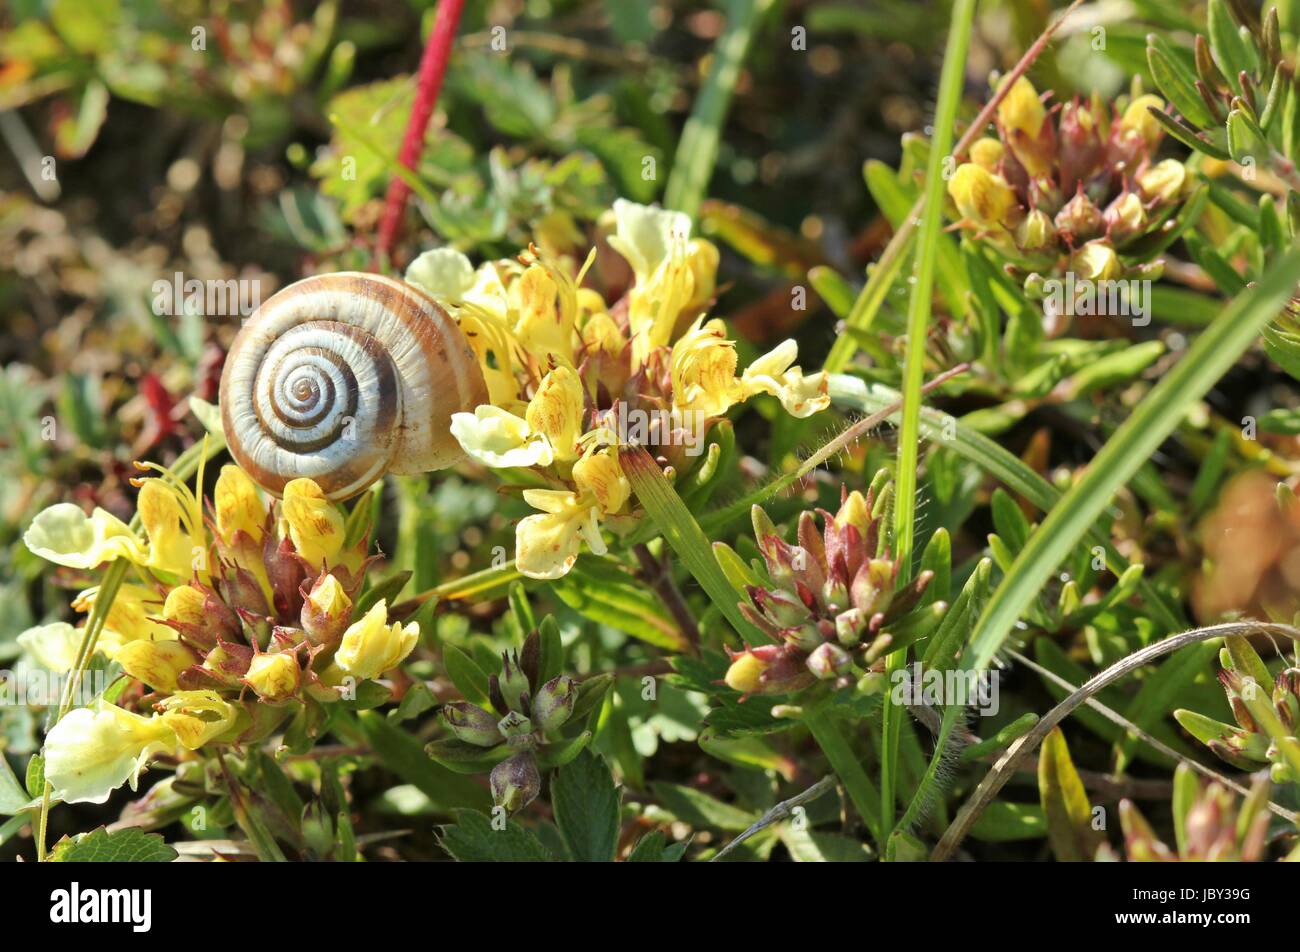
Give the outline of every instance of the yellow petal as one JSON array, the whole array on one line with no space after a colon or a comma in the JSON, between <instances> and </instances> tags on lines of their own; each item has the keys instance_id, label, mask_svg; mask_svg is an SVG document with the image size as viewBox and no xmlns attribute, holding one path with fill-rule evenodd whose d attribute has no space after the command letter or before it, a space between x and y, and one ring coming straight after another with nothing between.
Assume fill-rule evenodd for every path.
<instances>
[{"instance_id":1,"label":"yellow petal","mask_svg":"<svg viewBox=\"0 0 1300 952\"><path fill-rule=\"evenodd\" d=\"M45 743L45 777L58 797L68 803L104 803L113 791L129 780L134 790L140 772L154 753L175 748L176 740L174 732L156 716L146 718L101 701L97 709L79 708L69 712L50 730Z\"/></svg>"},{"instance_id":2,"label":"yellow petal","mask_svg":"<svg viewBox=\"0 0 1300 952\"><path fill-rule=\"evenodd\" d=\"M554 456L552 447L543 434L534 432L526 420L496 406L480 405L471 413L454 413L451 418L450 431L470 458L492 468L546 466L552 463Z\"/></svg>"},{"instance_id":3,"label":"yellow petal","mask_svg":"<svg viewBox=\"0 0 1300 952\"><path fill-rule=\"evenodd\" d=\"M187 512L177 493L161 479L147 479L142 482L137 506L140 519L149 539L148 565L188 580L202 563L203 550L201 546L197 547L189 534L186 522Z\"/></svg>"},{"instance_id":4,"label":"yellow petal","mask_svg":"<svg viewBox=\"0 0 1300 952\"><path fill-rule=\"evenodd\" d=\"M623 472L613 449L605 448L586 455L574 465L572 475L579 490L592 493L598 501L604 513L610 514L619 512L630 497L631 492L630 483Z\"/></svg>"},{"instance_id":5,"label":"yellow petal","mask_svg":"<svg viewBox=\"0 0 1300 952\"><path fill-rule=\"evenodd\" d=\"M381 599L364 617L349 627L344 633L334 660L335 665L347 674L362 680L378 678L386 671L396 667L407 657L417 644L419 635L418 623L409 623L404 627L399 623L387 623L386 602Z\"/></svg>"},{"instance_id":6,"label":"yellow petal","mask_svg":"<svg viewBox=\"0 0 1300 952\"><path fill-rule=\"evenodd\" d=\"M126 524L103 509L96 508L89 518L73 503L60 503L47 508L37 515L24 535L24 542L33 553L56 564L74 568L89 569L122 556L141 565L145 560L145 552L138 539Z\"/></svg>"},{"instance_id":7,"label":"yellow petal","mask_svg":"<svg viewBox=\"0 0 1300 952\"><path fill-rule=\"evenodd\" d=\"M224 542L231 543L237 531L245 532L255 543L261 544L264 532L266 510L256 486L248 475L236 465L225 465L222 469L214 490L214 504L218 529Z\"/></svg>"},{"instance_id":8,"label":"yellow petal","mask_svg":"<svg viewBox=\"0 0 1300 952\"><path fill-rule=\"evenodd\" d=\"M558 366L545 376L527 407L525 418L530 431L543 433L553 450L556 458L564 461L576 459L578 438L582 432L584 411L584 395L581 382L576 372L564 366Z\"/></svg>"},{"instance_id":9,"label":"yellow petal","mask_svg":"<svg viewBox=\"0 0 1300 952\"><path fill-rule=\"evenodd\" d=\"M84 632L64 622L30 628L17 636L17 643L40 664L54 673L66 673L74 667Z\"/></svg>"},{"instance_id":10,"label":"yellow petal","mask_svg":"<svg viewBox=\"0 0 1300 952\"><path fill-rule=\"evenodd\" d=\"M213 690L179 691L163 700L160 705L164 710L159 720L173 731L181 744L188 749L195 750L226 733L234 726L240 711Z\"/></svg>"},{"instance_id":11,"label":"yellow petal","mask_svg":"<svg viewBox=\"0 0 1300 952\"><path fill-rule=\"evenodd\" d=\"M575 493L563 491L529 490L524 493L525 501L544 512L521 520L516 530L516 566L525 576L541 579L559 578L568 572L576 560L583 538L595 554L604 554L605 546L599 532L597 505L580 503Z\"/></svg>"},{"instance_id":12,"label":"yellow petal","mask_svg":"<svg viewBox=\"0 0 1300 952\"><path fill-rule=\"evenodd\" d=\"M344 518L336 506L327 500L318 485L310 479L301 478L290 481L285 487L282 513L288 528L288 534L298 554L317 571L328 565L336 565L345 540L346 527Z\"/></svg>"}]
</instances>

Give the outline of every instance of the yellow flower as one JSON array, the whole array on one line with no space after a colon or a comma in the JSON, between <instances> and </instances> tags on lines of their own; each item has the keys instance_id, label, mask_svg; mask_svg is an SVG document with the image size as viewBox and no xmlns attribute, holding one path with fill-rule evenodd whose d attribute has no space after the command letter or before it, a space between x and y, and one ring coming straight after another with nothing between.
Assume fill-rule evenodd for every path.
<instances>
[{"instance_id":1,"label":"yellow flower","mask_svg":"<svg viewBox=\"0 0 1300 952\"><path fill-rule=\"evenodd\" d=\"M155 691L170 693L177 689L177 679L180 673L199 662L197 655L179 641L134 641L123 645L116 652L115 659L128 675L143 682Z\"/></svg>"},{"instance_id":2,"label":"yellow flower","mask_svg":"<svg viewBox=\"0 0 1300 952\"><path fill-rule=\"evenodd\" d=\"M141 771L154 753L175 748L176 736L171 727L156 716L146 718L101 701L95 709L80 708L69 712L50 730L45 743L45 776L58 798L69 803L104 803L113 791L129 780L134 791Z\"/></svg>"},{"instance_id":3,"label":"yellow flower","mask_svg":"<svg viewBox=\"0 0 1300 952\"><path fill-rule=\"evenodd\" d=\"M1123 267L1112 247L1104 241L1098 240L1085 243L1071 258L1070 267L1077 277L1093 281L1118 279L1123 274Z\"/></svg>"},{"instance_id":4,"label":"yellow flower","mask_svg":"<svg viewBox=\"0 0 1300 952\"><path fill-rule=\"evenodd\" d=\"M399 623L387 624L386 600L381 599L365 616L353 624L344 632L339 648L334 657L334 664L344 672L361 680L373 679L398 666L413 650L419 638L419 625L411 621L404 627Z\"/></svg>"},{"instance_id":5,"label":"yellow flower","mask_svg":"<svg viewBox=\"0 0 1300 952\"><path fill-rule=\"evenodd\" d=\"M1036 139L1046 118L1046 110L1033 84L1025 76L1019 76L997 108L999 122L1005 129L1018 131L1030 139Z\"/></svg>"},{"instance_id":6,"label":"yellow flower","mask_svg":"<svg viewBox=\"0 0 1300 952\"><path fill-rule=\"evenodd\" d=\"M557 366L545 376L527 407L525 418L529 431L543 434L549 443L557 460L566 461L576 459L578 438L582 432L584 412L584 395L581 381L576 372L564 366Z\"/></svg>"},{"instance_id":7,"label":"yellow flower","mask_svg":"<svg viewBox=\"0 0 1300 952\"><path fill-rule=\"evenodd\" d=\"M17 643L41 665L54 673L64 673L70 671L74 666L84 632L64 622L55 623L30 628L17 636Z\"/></svg>"},{"instance_id":8,"label":"yellow flower","mask_svg":"<svg viewBox=\"0 0 1300 952\"><path fill-rule=\"evenodd\" d=\"M989 137L983 137L972 144L969 151L971 160L974 164L981 167L990 172L995 172L1004 152L1004 147L999 140Z\"/></svg>"},{"instance_id":9,"label":"yellow flower","mask_svg":"<svg viewBox=\"0 0 1300 952\"><path fill-rule=\"evenodd\" d=\"M193 498L187 489L170 482L165 478L149 478L141 481L137 507L140 521L149 539L149 554L146 565L169 573L181 579L187 580L204 567L204 539L201 522L195 523Z\"/></svg>"},{"instance_id":10,"label":"yellow flower","mask_svg":"<svg viewBox=\"0 0 1300 952\"><path fill-rule=\"evenodd\" d=\"M673 345L670 361L674 408L682 412L697 412L709 417L720 416L741 398L736 386L737 357L734 342L728 340L723 322L715 319L704 323L698 323Z\"/></svg>"},{"instance_id":11,"label":"yellow flower","mask_svg":"<svg viewBox=\"0 0 1300 952\"><path fill-rule=\"evenodd\" d=\"M163 605L162 616L165 620L203 627L207 626L211 620L206 611L207 596L201 591L189 585L175 587L169 592Z\"/></svg>"},{"instance_id":12,"label":"yellow flower","mask_svg":"<svg viewBox=\"0 0 1300 952\"><path fill-rule=\"evenodd\" d=\"M243 532L255 543L260 545L264 535L266 509L255 484L242 469L234 465L225 465L222 469L214 490L214 504L218 531L225 543L232 544L237 532Z\"/></svg>"},{"instance_id":13,"label":"yellow flower","mask_svg":"<svg viewBox=\"0 0 1300 952\"><path fill-rule=\"evenodd\" d=\"M616 356L625 348L627 341L615 321L604 310L591 314L582 328L580 334L583 346L588 353L604 353Z\"/></svg>"},{"instance_id":14,"label":"yellow flower","mask_svg":"<svg viewBox=\"0 0 1300 952\"><path fill-rule=\"evenodd\" d=\"M607 550L599 531L598 518L599 504L587 498L581 501L575 492L559 490L525 490L524 500L542 513L522 519L516 530L516 566L524 576L540 579L560 578L569 571L577 557L581 540L585 539L590 549L597 555L604 555Z\"/></svg>"},{"instance_id":15,"label":"yellow flower","mask_svg":"<svg viewBox=\"0 0 1300 952\"><path fill-rule=\"evenodd\" d=\"M163 710L159 720L172 729L178 741L187 749L195 750L228 732L236 723L240 709L223 699L215 691L205 690L190 691L180 691L161 701L158 706Z\"/></svg>"},{"instance_id":16,"label":"yellow flower","mask_svg":"<svg viewBox=\"0 0 1300 952\"><path fill-rule=\"evenodd\" d=\"M352 612L353 603L335 576L331 574L322 574L316 580L304 601L300 619L302 626L314 644L324 644L333 642L347 624Z\"/></svg>"},{"instance_id":17,"label":"yellow flower","mask_svg":"<svg viewBox=\"0 0 1300 952\"><path fill-rule=\"evenodd\" d=\"M138 640L153 641L171 641L177 638L177 631L156 620L162 597L158 592L140 585L127 583L120 587L105 620L105 626L97 642L97 651L112 660L122 645ZM71 606L79 612L90 613L100 593L97 586L78 593Z\"/></svg>"},{"instance_id":18,"label":"yellow flower","mask_svg":"<svg viewBox=\"0 0 1300 952\"><path fill-rule=\"evenodd\" d=\"M519 316L515 329L516 338L523 349L543 362L552 359L564 366L572 366L574 362L574 321L576 314L576 304L571 295L562 300L560 292L559 270L554 271L538 262L529 266L510 290L519 297Z\"/></svg>"},{"instance_id":19,"label":"yellow flower","mask_svg":"<svg viewBox=\"0 0 1300 952\"><path fill-rule=\"evenodd\" d=\"M60 503L49 507L38 514L24 535L24 542L35 555L62 566L81 569L89 569L121 557L142 564L145 558L144 548L128 525L101 508L96 508L88 518L77 505L70 503Z\"/></svg>"},{"instance_id":20,"label":"yellow flower","mask_svg":"<svg viewBox=\"0 0 1300 952\"><path fill-rule=\"evenodd\" d=\"M736 655L732 661L724 677L725 684L732 689L743 694L752 694L760 692L762 685L761 676L770 665L748 651Z\"/></svg>"},{"instance_id":21,"label":"yellow flower","mask_svg":"<svg viewBox=\"0 0 1300 952\"><path fill-rule=\"evenodd\" d=\"M602 511L607 514L617 513L623 508L631 494L630 483L623 472L614 449L606 447L586 454L574 465L572 474L576 485L581 493L590 492L599 503Z\"/></svg>"},{"instance_id":22,"label":"yellow flower","mask_svg":"<svg viewBox=\"0 0 1300 952\"><path fill-rule=\"evenodd\" d=\"M653 350L669 343L680 315L696 299L694 268L707 272L711 251L689 239L690 221L685 214L637 204L620 199L614 202L616 233L608 238L609 244L624 257L633 268L636 281L628 296L628 314L632 343L632 370L639 370Z\"/></svg>"},{"instance_id":23,"label":"yellow flower","mask_svg":"<svg viewBox=\"0 0 1300 952\"><path fill-rule=\"evenodd\" d=\"M1158 96L1148 94L1137 97L1129 104L1119 122L1120 129L1123 133L1140 136L1150 148L1158 144L1163 135L1163 128L1151 113L1150 108L1160 111L1164 109L1164 101Z\"/></svg>"},{"instance_id":24,"label":"yellow flower","mask_svg":"<svg viewBox=\"0 0 1300 952\"><path fill-rule=\"evenodd\" d=\"M1156 200L1163 203L1172 202L1181 194L1187 181L1187 173L1182 163L1175 159L1166 159L1144 170L1137 175L1137 183L1143 196L1149 200Z\"/></svg>"},{"instance_id":25,"label":"yellow flower","mask_svg":"<svg viewBox=\"0 0 1300 952\"><path fill-rule=\"evenodd\" d=\"M552 464L554 454L550 443L542 433L533 431L528 421L494 405L480 405L471 413L454 413L451 418L450 431L470 457L482 464L493 468L545 466Z\"/></svg>"},{"instance_id":26,"label":"yellow flower","mask_svg":"<svg viewBox=\"0 0 1300 952\"><path fill-rule=\"evenodd\" d=\"M297 692L301 678L301 670L294 652L269 652L255 654L243 679L244 683L249 687L261 698L268 701L282 701L292 696Z\"/></svg>"},{"instance_id":27,"label":"yellow flower","mask_svg":"<svg viewBox=\"0 0 1300 952\"><path fill-rule=\"evenodd\" d=\"M798 350L795 340L786 340L767 354L755 359L741 376L741 387L744 398L757 393L765 393L778 397L787 413L797 418L804 418L829 407L828 378L821 372L805 377L798 366L793 366Z\"/></svg>"},{"instance_id":28,"label":"yellow flower","mask_svg":"<svg viewBox=\"0 0 1300 952\"><path fill-rule=\"evenodd\" d=\"M338 564L345 539L346 527L344 518L335 505L329 501L316 483L309 478L297 478L285 485L282 512L284 521L288 527L288 534L298 554L318 571L325 567Z\"/></svg>"},{"instance_id":29,"label":"yellow flower","mask_svg":"<svg viewBox=\"0 0 1300 952\"><path fill-rule=\"evenodd\" d=\"M959 166L947 184L947 191L953 199L962 218L983 227L1005 226L1008 215L1017 205L1015 194L1002 177L975 163L966 163Z\"/></svg>"}]
</instances>

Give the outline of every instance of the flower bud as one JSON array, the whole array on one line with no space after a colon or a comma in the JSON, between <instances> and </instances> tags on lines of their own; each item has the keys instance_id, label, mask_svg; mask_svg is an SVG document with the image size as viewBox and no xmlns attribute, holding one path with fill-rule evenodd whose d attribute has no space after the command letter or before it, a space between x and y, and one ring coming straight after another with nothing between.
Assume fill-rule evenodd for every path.
<instances>
[{"instance_id":1,"label":"flower bud","mask_svg":"<svg viewBox=\"0 0 1300 952\"><path fill-rule=\"evenodd\" d=\"M995 173L1004 153L1004 147L999 140L989 137L982 137L972 144L969 151L971 162L991 173Z\"/></svg>"},{"instance_id":2,"label":"flower bud","mask_svg":"<svg viewBox=\"0 0 1300 952\"><path fill-rule=\"evenodd\" d=\"M1016 196L1004 179L973 163L965 163L957 168L947 185L947 191L952 198L962 218L980 227L989 228L1004 225L1010 213L1017 205Z\"/></svg>"},{"instance_id":3,"label":"flower bud","mask_svg":"<svg viewBox=\"0 0 1300 952\"><path fill-rule=\"evenodd\" d=\"M1177 200L1181 194L1187 181L1186 170L1182 163L1175 159L1167 159L1138 173L1136 181L1142 195L1149 201L1157 201L1164 204Z\"/></svg>"},{"instance_id":4,"label":"flower bud","mask_svg":"<svg viewBox=\"0 0 1300 952\"><path fill-rule=\"evenodd\" d=\"M1123 268L1113 248L1106 241L1096 240L1085 244L1070 258L1070 269L1080 278L1094 281L1119 279L1123 272Z\"/></svg>"},{"instance_id":5,"label":"flower bud","mask_svg":"<svg viewBox=\"0 0 1300 952\"><path fill-rule=\"evenodd\" d=\"M1108 237L1114 242L1123 242L1141 233L1147 226L1147 217L1145 209L1138 195L1126 190L1119 195L1107 208L1104 214Z\"/></svg>"},{"instance_id":6,"label":"flower bud","mask_svg":"<svg viewBox=\"0 0 1300 952\"><path fill-rule=\"evenodd\" d=\"M820 680L829 680L844 674L850 670L852 665L852 658L842 647L830 642L826 642L813 651L807 660L807 668Z\"/></svg>"},{"instance_id":7,"label":"flower bud","mask_svg":"<svg viewBox=\"0 0 1300 952\"><path fill-rule=\"evenodd\" d=\"M1080 187L1073 198L1066 204L1056 216L1055 225L1060 234L1072 245L1087 241L1098 236L1102 233L1105 223L1103 214Z\"/></svg>"},{"instance_id":8,"label":"flower bud","mask_svg":"<svg viewBox=\"0 0 1300 952\"><path fill-rule=\"evenodd\" d=\"M1009 147L1031 178L1043 178L1051 175L1056 152L1055 132L1047 117L1047 111L1032 83L1025 76L1017 78L998 108L998 121Z\"/></svg>"},{"instance_id":9,"label":"flower bud","mask_svg":"<svg viewBox=\"0 0 1300 952\"><path fill-rule=\"evenodd\" d=\"M1041 209L1033 209L1016 228L1016 243L1022 252L1033 253L1050 248L1055 244L1057 233L1050 217Z\"/></svg>"},{"instance_id":10,"label":"flower bud","mask_svg":"<svg viewBox=\"0 0 1300 952\"><path fill-rule=\"evenodd\" d=\"M508 651L502 653L502 671L499 681L499 685L502 696L508 708L512 710L522 710L524 706L522 699L529 690L530 686L527 676L520 665L517 656Z\"/></svg>"},{"instance_id":11,"label":"flower bud","mask_svg":"<svg viewBox=\"0 0 1300 952\"><path fill-rule=\"evenodd\" d=\"M479 747L493 747L501 743L504 738L497 726L497 720L489 713L476 705L462 701L448 703L442 707L443 719L453 734L461 740Z\"/></svg>"},{"instance_id":12,"label":"flower bud","mask_svg":"<svg viewBox=\"0 0 1300 952\"><path fill-rule=\"evenodd\" d=\"M177 679L179 674L200 661L194 652L179 641L138 641L126 642L118 651L115 658L128 675L143 682L156 692L171 693L177 689Z\"/></svg>"},{"instance_id":13,"label":"flower bud","mask_svg":"<svg viewBox=\"0 0 1300 952\"><path fill-rule=\"evenodd\" d=\"M1131 137L1141 140L1147 151L1151 150L1158 144L1163 135L1163 128L1151 113L1150 109L1163 110L1165 104L1161 98L1155 95L1147 94L1135 98L1126 109L1118 124L1118 128L1122 136Z\"/></svg>"},{"instance_id":14,"label":"flower bud","mask_svg":"<svg viewBox=\"0 0 1300 952\"><path fill-rule=\"evenodd\" d=\"M540 791L541 779L532 751L524 751L516 754L496 765L490 773L490 786L495 806L501 806L510 814L518 813L536 798Z\"/></svg>"},{"instance_id":15,"label":"flower bud","mask_svg":"<svg viewBox=\"0 0 1300 952\"><path fill-rule=\"evenodd\" d=\"M1063 106L1059 122L1060 138L1059 150L1060 180L1062 188L1069 192L1075 191L1080 184L1086 184L1097 175L1105 158L1105 146L1093 110L1076 100Z\"/></svg>"},{"instance_id":16,"label":"flower bud","mask_svg":"<svg viewBox=\"0 0 1300 952\"><path fill-rule=\"evenodd\" d=\"M352 610L352 602L335 576L331 574L321 574L314 582L310 592L304 600L300 615L301 626L313 644L330 644L340 637L348 625Z\"/></svg>"},{"instance_id":17,"label":"flower bud","mask_svg":"<svg viewBox=\"0 0 1300 952\"><path fill-rule=\"evenodd\" d=\"M755 586L750 586L748 592L756 607L762 612L779 628L796 626L808 619L809 613L803 602L786 592L778 590L772 591Z\"/></svg>"},{"instance_id":18,"label":"flower bud","mask_svg":"<svg viewBox=\"0 0 1300 952\"><path fill-rule=\"evenodd\" d=\"M272 702L285 700L294 695L299 687L302 673L294 653L290 652L255 653L242 680L250 688L263 700Z\"/></svg>"},{"instance_id":19,"label":"flower bud","mask_svg":"<svg viewBox=\"0 0 1300 952\"><path fill-rule=\"evenodd\" d=\"M228 566L220 582L221 593L225 602L233 609L261 618L269 617L270 610L264 591L254 576L247 570L238 566Z\"/></svg>"},{"instance_id":20,"label":"flower bud","mask_svg":"<svg viewBox=\"0 0 1300 952\"><path fill-rule=\"evenodd\" d=\"M272 535L268 534L263 544L262 557L277 617L287 619L292 618L299 613L302 599L301 586L307 577L306 570L291 541L287 538L278 540Z\"/></svg>"},{"instance_id":21,"label":"flower bud","mask_svg":"<svg viewBox=\"0 0 1300 952\"><path fill-rule=\"evenodd\" d=\"M532 702L532 719L542 731L553 731L562 726L571 716L576 700L576 685L572 678L561 674L541 686Z\"/></svg>"},{"instance_id":22,"label":"flower bud","mask_svg":"<svg viewBox=\"0 0 1300 952\"><path fill-rule=\"evenodd\" d=\"M724 677L725 684L733 690L747 695L759 693L762 689L762 674L770 665L752 652L741 652L734 657Z\"/></svg>"},{"instance_id":23,"label":"flower bud","mask_svg":"<svg viewBox=\"0 0 1300 952\"><path fill-rule=\"evenodd\" d=\"M847 648L855 647L860 643L862 635L866 631L870 616L860 608L849 608L836 616L835 621L836 638L841 645Z\"/></svg>"},{"instance_id":24,"label":"flower bud","mask_svg":"<svg viewBox=\"0 0 1300 952\"><path fill-rule=\"evenodd\" d=\"M510 746L515 748L532 747L534 726L530 718L517 711L513 710L508 713L498 722L497 727Z\"/></svg>"},{"instance_id":25,"label":"flower bud","mask_svg":"<svg viewBox=\"0 0 1300 952\"><path fill-rule=\"evenodd\" d=\"M387 624L386 600L382 599L359 620L347 628L342 637L333 662L344 672L362 680L376 678L401 663L413 650L419 638L418 623L412 622L403 627L400 623Z\"/></svg>"}]
</instances>

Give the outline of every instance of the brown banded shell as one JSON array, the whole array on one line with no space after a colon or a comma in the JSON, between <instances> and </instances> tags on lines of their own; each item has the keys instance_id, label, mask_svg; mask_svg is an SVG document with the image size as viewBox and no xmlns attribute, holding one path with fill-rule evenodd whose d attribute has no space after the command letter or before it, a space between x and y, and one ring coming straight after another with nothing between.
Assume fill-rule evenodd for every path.
<instances>
[{"instance_id":1,"label":"brown banded shell","mask_svg":"<svg viewBox=\"0 0 1300 952\"><path fill-rule=\"evenodd\" d=\"M456 322L427 294L394 278L356 272L344 272L306 278L278 292L256 310L234 340L221 378L220 397L223 425L233 458L258 484L278 495L293 478L308 477L317 482L329 498L339 500L358 494L387 472L416 473L445 468L463 459L463 451L449 432L450 416L488 402L486 385L475 356Z\"/></svg>"}]
</instances>

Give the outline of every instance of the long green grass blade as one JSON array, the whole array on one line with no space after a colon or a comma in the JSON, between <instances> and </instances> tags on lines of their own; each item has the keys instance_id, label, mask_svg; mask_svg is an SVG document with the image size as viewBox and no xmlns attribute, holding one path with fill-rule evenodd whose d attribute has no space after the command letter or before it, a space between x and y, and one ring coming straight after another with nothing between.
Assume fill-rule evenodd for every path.
<instances>
[{"instance_id":1,"label":"long green grass blade","mask_svg":"<svg viewBox=\"0 0 1300 952\"><path fill-rule=\"evenodd\" d=\"M729 5L726 27L716 44L708 77L695 102L680 139L664 195L665 206L685 213L695 219L706 191L716 162L722 127L745 56L757 26L774 0L733 0Z\"/></svg>"}]
</instances>

